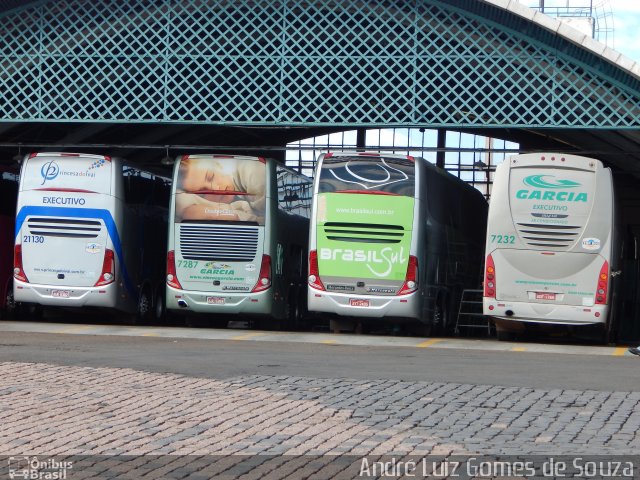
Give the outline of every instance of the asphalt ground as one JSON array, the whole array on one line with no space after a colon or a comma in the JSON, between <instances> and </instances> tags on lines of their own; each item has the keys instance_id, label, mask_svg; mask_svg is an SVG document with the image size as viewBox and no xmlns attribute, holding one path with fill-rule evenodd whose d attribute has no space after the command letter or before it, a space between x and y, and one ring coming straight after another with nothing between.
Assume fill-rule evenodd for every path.
<instances>
[{"instance_id":1,"label":"asphalt ground","mask_svg":"<svg viewBox=\"0 0 640 480\"><path fill-rule=\"evenodd\" d=\"M152 372L181 374L191 376L218 379L250 374L306 376L316 378L344 378L382 380L392 379L541 388L588 389L607 391L638 391L640 384L637 380L640 358L629 354L624 346L613 347L590 344L503 342L488 338L428 338L369 335L262 331L233 328L221 329L64 323L1 321L0 326L0 361L28 362L99 367L126 367Z\"/></svg>"}]
</instances>

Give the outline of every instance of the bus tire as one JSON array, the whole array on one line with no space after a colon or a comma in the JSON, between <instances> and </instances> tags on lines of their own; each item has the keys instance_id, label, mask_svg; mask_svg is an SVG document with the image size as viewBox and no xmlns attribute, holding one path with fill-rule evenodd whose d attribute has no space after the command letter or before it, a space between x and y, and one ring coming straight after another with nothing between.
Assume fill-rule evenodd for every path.
<instances>
[{"instance_id":1,"label":"bus tire","mask_svg":"<svg viewBox=\"0 0 640 480\"><path fill-rule=\"evenodd\" d=\"M307 329L309 321L309 312L307 306L307 299L306 292L304 289L298 296L298 300L299 320L298 320L300 328Z\"/></svg>"},{"instance_id":2,"label":"bus tire","mask_svg":"<svg viewBox=\"0 0 640 480\"><path fill-rule=\"evenodd\" d=\"M14 318L15 314L16 306L13 295L13 284L12 280L9 280L6 285L3 294L3 303L0 309L0 318L6 319L4 318L10 319Z\"/></svg>"},{"instance_id":3,"label":"bus tire","mask_svg":"<svg viewBox=\"0 0 640 480\"><path fill-rule=\"evenodd\" d=\"M443 301L443 296L440 296L436 301L434 307L432 318L432 327L431 336L439 336L443 335L448 327L447 323L447 310L445 306L443 306L447 304Z\"/></svg>"},{"instance_id":4,"label":"bus tire","mask_svg":"<svg viewBox=\"0 0 640 480\"><path fill-rule=\"evenodd\" d=\"M298 330L300 325L300 308L299 299L295 291L291 291L286 305L285 316L285 330Z\"/></svg>"},{"instance_id":5,"label":"bus tire","mask_svg":"<svg viewBox=\"0 0 640 480\"><path fill-rule=\"evenodd\" d=\"M138 300L136 316L138 321L148 321L153 310L152 309L153 301L149 286L145 284L140 290Z\"/></svg>"},{"instance_id":6,"label":"bus tire","mask_svg":"<svg viewBox=\"0 0 640 480\"><path fill-rule=\"evenodd\" d=\"M154 318L156 322L166 322L166 306L165 299L164 284L157 289L154 300Z\"/></svg>"}]
</instances>

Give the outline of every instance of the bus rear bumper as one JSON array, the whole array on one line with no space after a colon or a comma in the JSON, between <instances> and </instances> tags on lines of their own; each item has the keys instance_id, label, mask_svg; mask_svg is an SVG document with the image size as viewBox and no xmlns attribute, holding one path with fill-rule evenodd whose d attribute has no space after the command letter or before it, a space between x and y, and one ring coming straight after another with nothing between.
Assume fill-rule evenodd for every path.
<instances>
[{"instance_id":1,"label":"bus rear bumper","mask_svg":"<svg viewBox=\"0 0 640 480\"><path fill-rule=\"evenodd\" d=\"M185 290L179 290L167 285L166 298L166 307L171 310L186 312L218 314L271 314L273 303L271 289L262 292L254 293L245 293L209 292Z\"/></svg>"},{"instance_id":2,"label":"bus rear bumper","mask_svg":"<svg viewBox=\"0 0 640 480\"><path fill-rule=\"evenodd\" d=\"M117 305L118 293L118 288L116 283L98 287L85 287L31 284L14 279L14 297L16 302L31 303L45 306L66 307L88 307L115 308Z\"/></svg>"},{"instance_id":3,"label":"bus rear bumper","mask_svg":"<svg viewBox=\"0 0 640 480\"><path fill-rule=\"evenodd\" d=\"M609 309L608 305L579 306L573 305L560 305L537 303L498 301L494 299L483 298L483 311L485 315L511 321L533 323L567 325L587 325L602 324L606 322Z\"/></svg>"},{"instance_id":4,"label":"bus rear bumper","mask_svg":"<svg viewBox=\"0 0 640 480\"><path fill-rule=\"evenodd\" d=\"M372 295L362 296L320 291L309 287L308 292L308 311L332 313L345 316L378 318L387 317L399 317L419 319L419 298L417 292L408 295L396 296L376 296Z\"/></svg>"}]
</instances>

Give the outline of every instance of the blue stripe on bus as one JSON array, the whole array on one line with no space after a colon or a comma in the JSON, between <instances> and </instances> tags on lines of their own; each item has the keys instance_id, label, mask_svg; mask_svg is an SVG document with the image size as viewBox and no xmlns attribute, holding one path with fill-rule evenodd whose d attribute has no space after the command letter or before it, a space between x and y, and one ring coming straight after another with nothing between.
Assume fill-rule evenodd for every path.
<instances>
[{"instance_id":1,"label":"blue stripe on bus","mask_svg":"<svg viewBox=\"0 0 640 480\"><path fill-rule=\"evenodd\" d=\"M102 219L104 222L114 247L115 252L119 260L125 287L133 299L137 299L137 291L133 286L125 264L119 234L114 219L109 211L104 209L78 208L50 207L36 206L25 206L21 208L16 217L15 232L16 239L20 232L22 226L27 216L32 215L56 217L54 216L83 218L92 219Z\"/></svg>"}]
</instances>

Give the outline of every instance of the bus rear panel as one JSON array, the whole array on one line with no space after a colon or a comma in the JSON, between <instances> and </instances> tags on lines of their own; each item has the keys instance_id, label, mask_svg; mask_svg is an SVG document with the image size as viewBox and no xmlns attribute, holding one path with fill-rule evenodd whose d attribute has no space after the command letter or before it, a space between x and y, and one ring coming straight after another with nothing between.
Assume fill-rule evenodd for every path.
<instances>
[{"instance_id":1,"label":"bus rear panel","mask_svg":"<svg viewBox=\"0 0 640 480\"><path fill-rule=\"evenodd\" d=\"M486 247L483 312L500 320L554 324L580 325L605 323L609 315L611 295L611 276L616 267L614 232L614 204L611 172L598 160L572 155L547 153L522 155L509 158L497 167L490 205Z\"/></svg>"},{"instance_id":2,"label":"bus rear panel","mask_svg":"<svg viewBox=\"0 0 640 480\"><path fill-rule=\"evenodd\" d=\"M121 304L121 298L126 298L126 273L120 264L122 253L119 234L117 229L118 201L114 195L113 169L117 168L111 158L97 155L40 153L32 155L24 161L22 169L15 232L14 269L15 301L51 306L91 306L113 308Z\"/></svg>"},{"instance_id":3,"label":"bus rear panel","mask_svg":"<svg viewBox=\"0 0 640 480\"><path fill-rule=\"evenodd\" d=\"M416 241L413 234L419 200L416 193L415 160L406 156L365 153L329 153L320 158L317 169L310 240L308 310L357 317L400 317L416 319L420 317L420 305L417 300L418 264L416 253Z\"/></svg>"},{"instance_id":4,"label":"bus rear panel","mask_svg":"<svg viewBox=\"0 0 640 480\"><path fill-rule=\"evenodd\" d=\"M272 261L270 253L271 241L267 226L273 214L268 200L271 196L266 160L261 158L225 155L186 155L176 160L169 224L169 250L167 258L167 305L168 309L203 313L260 314L272 312L272 298L270 293Z\"/></svg>"}]
</instances>

